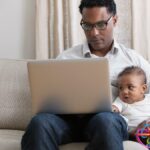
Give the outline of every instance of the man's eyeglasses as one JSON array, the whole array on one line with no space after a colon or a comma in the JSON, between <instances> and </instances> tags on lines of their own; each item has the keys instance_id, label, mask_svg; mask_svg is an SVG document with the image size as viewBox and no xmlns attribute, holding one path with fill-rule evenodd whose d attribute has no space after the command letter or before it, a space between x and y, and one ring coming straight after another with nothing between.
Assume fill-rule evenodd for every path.
<instances>
[{"instance_id":1,"label":"man's eyeglasses","mask_svg":"<svg viewBox=\"0 0 150 150\"><path fill-rule=\"evenodd\" d=\"M113 16L111 16L105 21L100 21L94 24L92 24L85 22L82 20L81 19L80 25L82 26L83 30L87 31L91 31L94 27L99 30L103 30L106 29L107 26L109 22Z\"/></svg>"}]
</instances>

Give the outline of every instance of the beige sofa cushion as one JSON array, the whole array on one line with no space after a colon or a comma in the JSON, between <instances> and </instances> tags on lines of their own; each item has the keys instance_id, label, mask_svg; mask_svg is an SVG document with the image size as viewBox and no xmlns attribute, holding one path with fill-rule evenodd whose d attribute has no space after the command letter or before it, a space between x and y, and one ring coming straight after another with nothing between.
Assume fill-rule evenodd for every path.
<instances>
[{"instance_id":1,"label":"beige sofa cushion","mask_svg":"<svg viewBox=\"0 0 150 150\"><path fill-rule=\"evenodd\" d=\"M0 128L9 129L25 129L28 123L31 118L31 96L30 96L28 79L27 70L27 65L26 61L4 60L0 60Z\"/></svg>"},{"instance_id":2,"label":"beige sofa cushion","mask_svg":"<svg viewBox=\"0 0 150 150\"><path fill-rule=\"evenodd\" d=\"M20 144L21 142L21 138L24 132L23 131L9 130L0 130L0 150L21 150L21 146ZM70 144L65 144L67 145L60 146L60 150L84 150L84 149L87 144L88 143L72 143ZM145 147L140 144L139 144L136 142L126 141L122 144L124 144L124 150L148 150Z\"/></svg>"},{"instance_id":3,"label":"beige sofa cushion","mask_svg":"<svg viewBox=\"0 0 150 150\"><path fill-rule=\"evenodd\" d=\"M15 130L3 130L6 129L25 129L31 118L31 96L29 88L28 76L27 71L27 63L26 61L4 60L0 60L0 150L21 150L20 144L22 136L24 132L23 131ZM61 146L60 150L83 150L86 144L88 143L71 143L73 144L69 144ZM137 143L129 141L125 141L124 144L125 150L134 150L132 149L141 150L145 150L145 148L141 145Z\"/></svg>"},{"instance_id":4,"label":"beige sofa cushion","mask_svg":"<svg viewBox=\"0 0 150 150\"><path fill-rule=\"evenodd\" d=\"M142 145L136 142L129 141L125 141L124 143L123 141L124 150L149 150L146 148ZM72 144L67 144L63 146L61 146L60 150L84 150L84 149L87 144L88 143L70 143Z\"/></svg>"},{"instance_id":5,"label":"beige sofa cushion","mask_svg":"<svg viewBox=\"0 0 150 150\"><path fill-rule=\"evenodd\" d=\"M21 140L21 138L24 132L23 131L11 130L0 130L0 150L21 150L21 144L20 146Z\"/></svg>"}]
</instances>

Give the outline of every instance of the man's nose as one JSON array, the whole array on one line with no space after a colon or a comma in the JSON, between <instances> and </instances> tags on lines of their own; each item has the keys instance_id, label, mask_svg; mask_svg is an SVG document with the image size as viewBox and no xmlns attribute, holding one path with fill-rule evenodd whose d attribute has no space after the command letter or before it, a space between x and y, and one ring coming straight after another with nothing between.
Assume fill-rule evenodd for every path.
<instances>
[{"instance_id":1,"label":"man's nose","mask_svg":"<svg viewBox=\"0 0 150 150\"><path fill-rule=\"evenodd\" d=\"M95 27L93 27L91 31L92 36L95 36L99 34L99 30Z\"/></svg>"}]
</instances>

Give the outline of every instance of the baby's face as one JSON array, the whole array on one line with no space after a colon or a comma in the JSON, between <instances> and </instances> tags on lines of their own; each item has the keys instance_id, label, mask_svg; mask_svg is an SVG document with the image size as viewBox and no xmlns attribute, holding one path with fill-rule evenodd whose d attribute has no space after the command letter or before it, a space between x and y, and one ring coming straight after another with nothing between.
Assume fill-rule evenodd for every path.
<instances>
[{"instance_id":1,"label":"baby's face","mask_svg":"<svg viewBox=\"0 0 150 150\"><path fill-rule=\"evenodd\" d=\"M144 84L141 78L142 77L137 75L131 74L126 74L128 75L124 75L120 77L119 76L118 82L119 96L120 98L123 102L131 104L135 102L140 101L144 99L144 94L146 90L147 87L146 84Z\"/></svg>"}]
</instances>

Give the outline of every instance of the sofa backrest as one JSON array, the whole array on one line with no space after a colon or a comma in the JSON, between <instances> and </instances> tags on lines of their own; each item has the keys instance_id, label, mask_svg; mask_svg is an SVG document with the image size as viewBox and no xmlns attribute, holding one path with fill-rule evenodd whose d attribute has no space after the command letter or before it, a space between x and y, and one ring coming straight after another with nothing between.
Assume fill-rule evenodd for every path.
<instances>
[{"instance_id":1,"label":"sofa backrest","mask_svg":"<svg viewBox=\"0 0 150 150\"><path fill-rule=\"evenodd\" d=\"M31 118L31 96L29 88L28 76L27 71L27 61L21 60L0 60L0 129L17 129L24 130L29 122Z\"/></svg>"}]
</instances>

